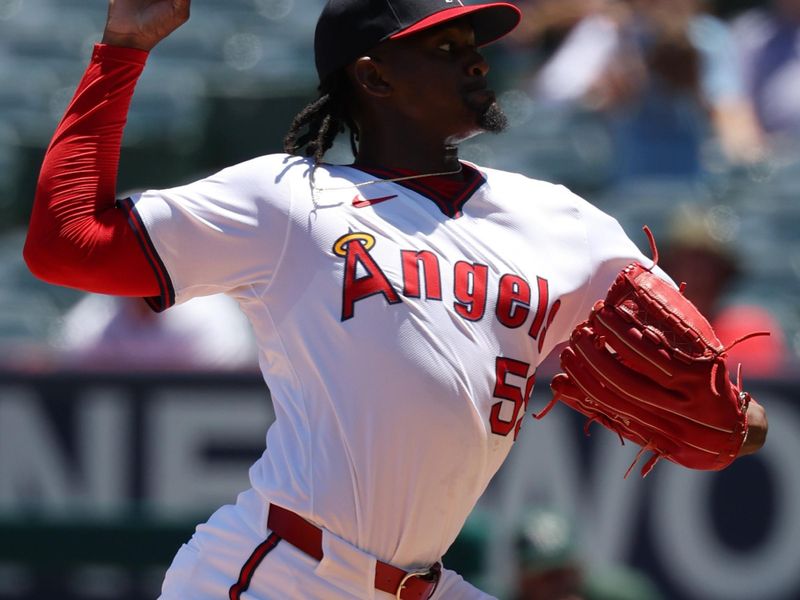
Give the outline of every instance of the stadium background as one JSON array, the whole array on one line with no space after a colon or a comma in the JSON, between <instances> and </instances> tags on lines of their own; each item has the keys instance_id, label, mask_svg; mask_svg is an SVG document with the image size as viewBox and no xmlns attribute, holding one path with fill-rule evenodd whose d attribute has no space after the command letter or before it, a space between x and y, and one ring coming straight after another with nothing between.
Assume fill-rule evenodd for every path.
<instances>
[{"instance_id":1,"label":"stadium background","mask_svg":"<svg viewBox=\"0 0 800 600\"><path fill-rule=\"evenodd\" d=\"M263 449L263 434L273 414L258 374L248 369L213 373L205 370L114 372L65 368L55 341L67 313L84 295L39 283L28 274L21 259L24 230L44 149L102 31L106 0L0 0L0 599L154 598L166 563L197 522L246 486L246 467ZM453 549L451 563L503 597L513 574L517 517L532 506L555 507L572 520L580 556L594 573L625 565L647 574L669 599L800 599L800 387L796 367L800 353L800 158L789 150L748 169L723 165L710 142L699 176L616 180L608 132L590 114L540 107L517 84L525 63L510 47L498 46L489 52L494 84L513 124L510 132L498 138L482 136L466 144L461 155L477 162L563 182L618 218L635 240L647 245L637 230L646 222L657 234L665 230L678 202L705 208L738 248L743 276L730 298L763 306L782 324L787 342L787 367L773 377L748 381L770 413L771 437L763 452L720 474L697 474L660 464L647 480L621 478L635 452L603 432L584 439L577 418L559 409L541 423L528 420L511 457L491 486L468 529ZM194 0L192 20L153 52L134 99L124 142L118 190L174 185L255 155L277 151L290 119L315 92L310 43L321 0ZM759 2L718 2L717 14L728 19ZM332 160L348 160L343 146L333 150ZM540 384L534 405L547 388Z\"/></svg>"}]
</instances>

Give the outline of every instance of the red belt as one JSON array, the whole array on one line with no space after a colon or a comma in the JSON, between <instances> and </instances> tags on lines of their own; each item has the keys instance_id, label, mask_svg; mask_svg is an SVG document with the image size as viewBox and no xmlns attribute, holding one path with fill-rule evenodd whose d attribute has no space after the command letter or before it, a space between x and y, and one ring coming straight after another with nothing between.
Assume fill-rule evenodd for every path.
<instances>
[{"instance_id":1,"label":"red belt","mask_svg":"<svg viewBox=\"0 0 800 600\"><path fill-rule=\"evenodd\" d=\"M377 560L375 574L375 588L393 595L400 600L428 600L433 594L440 578L441 566L438 562L430 569L420 572L408 572L383 562ZM322 530L291 511L274 504L270 505L267 525L270 530L285 541L319 561L323 559L322 538Z\"/></svg>"}]
</instances>

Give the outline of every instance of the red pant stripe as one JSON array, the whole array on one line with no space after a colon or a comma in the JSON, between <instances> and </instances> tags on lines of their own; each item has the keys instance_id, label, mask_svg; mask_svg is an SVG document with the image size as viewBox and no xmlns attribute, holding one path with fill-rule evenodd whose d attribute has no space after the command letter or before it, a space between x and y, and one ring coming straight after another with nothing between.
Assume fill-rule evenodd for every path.
<instances>
[{"instance_id":1,"label":"red pant stripe","mask_svg":"<svg viewBox=\"0 0 800 600\"><path fill-rule=\"evenodd\" d=\"M277 534L273 533L256 548L242 567L238 581L229 589L229 600L239 600L242 593L248 589L254 573L256 569L267 554L275 548L281 539Z\"/></svg>"}]
</instances>

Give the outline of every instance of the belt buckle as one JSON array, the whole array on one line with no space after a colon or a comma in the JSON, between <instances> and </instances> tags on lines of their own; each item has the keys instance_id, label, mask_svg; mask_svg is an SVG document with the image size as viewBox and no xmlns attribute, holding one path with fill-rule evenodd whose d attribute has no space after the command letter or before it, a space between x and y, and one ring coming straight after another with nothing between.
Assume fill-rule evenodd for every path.
<instances>
[{"instance_id":1,"label":"belt buckle","mask_svg":"<svg viewBox=\"0 0 800 600\"><path fill-rule=\"evenodd\" d=\"M434 583L434 586L427 598L431 597L435 591L438 585L442 567L441 563L437 562L431 567L423 571L408 572L400 582L396 594L396 600L402 600L401 595L406 586L407 582L415 578L419 578Z\"/></svg>"}]
</instances>

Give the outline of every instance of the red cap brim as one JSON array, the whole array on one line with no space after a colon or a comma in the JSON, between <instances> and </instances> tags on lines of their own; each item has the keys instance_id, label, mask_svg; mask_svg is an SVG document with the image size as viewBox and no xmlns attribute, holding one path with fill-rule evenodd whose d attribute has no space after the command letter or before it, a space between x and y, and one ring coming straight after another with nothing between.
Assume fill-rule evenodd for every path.
<instances>
[{"instance_id":1,"label":"red cap brim","mask_svg":"<svg viewBox=\"0 0 800 600\"><path fill-rule=\"evenodd\" d=\"M462 17L473 15L473 25L475 29L477 46L483 46L501 38L512 31L519 23L521 19L521 12L515 5L505 2L496 2L477 5L463 6L458 6L437 12L390 36L389 39L396 39L405 37Z\"/></svg>"}]
</instances>

